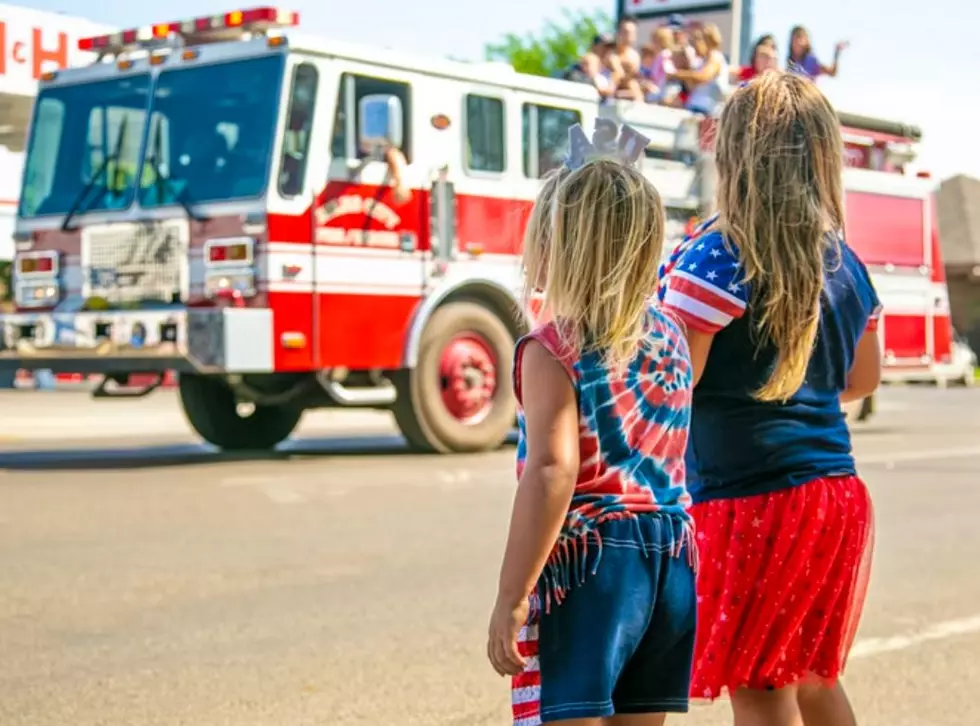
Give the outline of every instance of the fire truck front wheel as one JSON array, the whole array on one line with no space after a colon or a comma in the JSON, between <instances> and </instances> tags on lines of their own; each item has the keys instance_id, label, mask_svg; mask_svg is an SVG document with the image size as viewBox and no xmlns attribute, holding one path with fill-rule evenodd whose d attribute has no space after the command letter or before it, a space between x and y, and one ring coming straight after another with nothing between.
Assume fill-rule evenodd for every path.
<instances>
[{"instance_id":1,"label":"fire truck front wheel","mask_svg":"<svg viewBox=\"0 0 980 726\"><path fill-rule=\"evenodd\" d=\"M179 393L183 411L193 429L207 442L224 450L269 450L284 440L294 431L302 415L302 410L294 407L256 405L246 412L240 410L239 403L231 389L220 378L182 373L179 378Z\"/></svg>"},{"instance_id":2,"label":"fire truck front wheel","mask_svg":"<svg viewBox=\"0 0 980 726\"><path fill-rule=\"evenodd\" d=\"M397 399L393 409L397 424L410 445L416 449L446 453L484 451L500 447L514 426L515 407L511 381L514 337L500 318L484 306L473 302L453 302L438 308L427 323L421 338L417 363L415 369L400 371L394 378L397 389Z\"/></svg>"}]
</instances>

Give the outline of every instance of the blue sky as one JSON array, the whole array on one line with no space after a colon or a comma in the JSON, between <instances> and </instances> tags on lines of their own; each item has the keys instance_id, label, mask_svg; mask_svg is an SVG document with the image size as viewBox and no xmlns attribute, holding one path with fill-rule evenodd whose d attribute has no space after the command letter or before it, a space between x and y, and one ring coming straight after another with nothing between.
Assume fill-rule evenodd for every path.
<instances>
[{"instance_id":1,"label":"blue sky","mask_svg":"<svg viewBox=\"0 0 980 726\"><path fill-rule=\"evenodd\" d=\"M836 40L850 40L838 79L821 79L820 84L839 109L921 124L925 137L920 166L941 179L961 172L980 177L980 145L975 135L980 129L980 97L969 98L980 83L980 45L975 38L980 19L980 3L963 0L826 0L808 5L786 0L756 0L754 35L772 31L780 41L780 53L784 52L789 28L799 22L809 27L817 55L829 59ZM571 6L559 0L415 0L410 3L393 0L357 1L347 0L295 0L284 5L301 12L303 31L336 38L462 58L480 58L484 44L509 31L522 32L538 29L547 18L560 18L561 8ZM85 15L93 20L126 27L198 16L235 9L227 0L173 0L160 4L143 4L125 0L103 0L80 13L78 0L33 0L29 4L38 9ZM578 4L584 9L602 9L613 15L614 1ZM243 7L263 4L246 2Z\"/></svg>"}]
</instances>

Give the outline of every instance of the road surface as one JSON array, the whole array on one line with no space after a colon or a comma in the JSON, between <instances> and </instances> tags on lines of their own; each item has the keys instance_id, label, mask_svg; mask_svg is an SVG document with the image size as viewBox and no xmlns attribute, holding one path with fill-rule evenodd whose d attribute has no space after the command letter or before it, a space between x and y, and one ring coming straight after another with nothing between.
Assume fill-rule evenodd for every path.
<instances>
[{"instance_id":1,"label":"road surface","mask_svg":"<svg viewBox=\"0 0 980 726\"><path fill-rule=\"evenodd\" d=\"M226 457L198 445L186 429L170 393L139 401L90 403L78 393L0 393L0 723L4 726L307 726L477 726L508 723L508 691L484 660L484 635L514 483L512 449L481 456L431 457L406 454L385 415L373 413L315 414L286 452L264 457ZM860 464L875 497L878 519L876 560L870 600L846 682L865 726L977 726L975 695L980 676L980 390L887 389L878 418L855 435ZM727 724L725 703L698 707L684 721L695 726Z\"/></svg>"}]
</instances>

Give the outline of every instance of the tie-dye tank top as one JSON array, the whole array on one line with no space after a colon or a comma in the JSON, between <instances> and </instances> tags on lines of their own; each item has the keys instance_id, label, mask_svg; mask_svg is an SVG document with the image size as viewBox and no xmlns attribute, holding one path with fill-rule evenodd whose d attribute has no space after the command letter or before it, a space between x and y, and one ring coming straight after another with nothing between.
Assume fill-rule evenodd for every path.
<instances>
[{"instance_id":1,"label":"tie-dye tank top","mask_svg":"<svg viewBox=\"0 0 980 726\"><path fill-rule=\"evenodd\" d=\"M518 400L519 439L517 457L518 478L523 473L527 448L520 373L523 350L531 338L541 344L561 363L574 386L579 408L580 467L570 506L558 541L542 576L542 592L547 610L553 600L559 604L570 586L598 568L602 545L598 527L605 521L653 514L679 518L688 524L686 536L676 542L677 554L690 542L690 497L686 488L685 453L690 422L692 391L692 367L685 337L677 322L657 308L650 308L647 343L622 372L608 370L599 351L582 352L563 342L555 323L541 325L518 342L514 362L514 387ZM590 543L598 549L590 559Z\"/></svg>"}]
</instances>

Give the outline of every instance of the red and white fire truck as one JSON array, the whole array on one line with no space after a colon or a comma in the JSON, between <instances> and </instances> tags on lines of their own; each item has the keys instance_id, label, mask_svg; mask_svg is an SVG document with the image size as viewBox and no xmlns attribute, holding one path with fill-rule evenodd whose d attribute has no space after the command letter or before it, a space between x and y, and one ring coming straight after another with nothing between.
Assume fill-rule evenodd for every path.
<instances>
[{"instance_id":1,"label":"red and white fire truck","mask_svg":"<svg viewBox=\"0 0 980 726\"><path fill-rule=\"evenodd\" d=\"M80 47L100 53L99 62L43 75L34 110L16 226L15 314L3 315L0 366L103 374L99 395L132 392L122 386L134 376L179 371L179 396L190 423L204 439L224 449L272 447L290 434L306 408L367 407L390 410L410 445L443 453L497 447L511 432L515 414L510 379L513 343L529 323L519 301L521 235L540 177L561 162L569 126L608 113L652 138L643 166L666 200L674 240L710 205L712 169L707 125L683 110L626 104L599 109L593 89L580 84L519 74L506 66L425 59L293 35L297 15L263 7L81 40ZM915 140L913 131L874 122L848 125L849 147L858 168L847 170L849 238L872 267L886 308L884 343L891 362L922 367L949 350L948 321L927 181L899 173Z\"/></svg>"}]
</instances>

